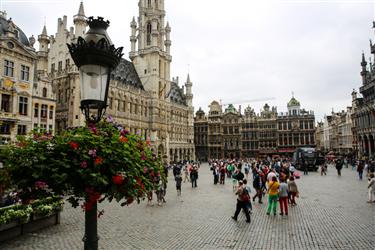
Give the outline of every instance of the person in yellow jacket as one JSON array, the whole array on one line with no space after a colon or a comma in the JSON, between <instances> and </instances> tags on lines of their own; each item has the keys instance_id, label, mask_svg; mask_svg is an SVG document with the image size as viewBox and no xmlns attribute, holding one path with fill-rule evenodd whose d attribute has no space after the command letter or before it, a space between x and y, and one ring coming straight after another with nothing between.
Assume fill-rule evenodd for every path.
<instances>
[{"instance_id":1,"label":"person in yellow jacket","mask_svg":"<svg viewBox=\"0 0 375 250\"><path fill-rule=\"evenodd\" d=\"M274 176L270 182L268 184L268 204L267 215L270 215L271 209L276 217L276 212L278 200L278 195L279 183L277 180L276 176Z\"/></svg>"}]
</instances>

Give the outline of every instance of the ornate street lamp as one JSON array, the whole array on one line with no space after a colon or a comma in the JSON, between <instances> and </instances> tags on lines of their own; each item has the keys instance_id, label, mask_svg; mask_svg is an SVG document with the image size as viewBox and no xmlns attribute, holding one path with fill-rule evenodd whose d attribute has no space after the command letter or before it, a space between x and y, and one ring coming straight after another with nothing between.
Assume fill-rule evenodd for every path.
<instances>
[{"instance_id":1,"label":"ornate street lamp","mask_svg":"<svg viewBox=\"0 0 375 250\"><path fill-rule=\"evenodd\" d=\"M79 68L81 85L81 109L84 114L87 123L96 123L101 120L106 110L111 71L116 68L122 56L122 46L116 49L112 43L106 31L109 25L109 21L105 21L101 16L96 19L89 17L87 22L90 28L83 38L78 36L77 44L67 44L68 48L75 65ZM85 210L85 235L83 239L85 250L98 250L97 217L97 202L95 202L90 210Z\"/></svg>"},{"instance_id":2,"label":"ornate street lamp","mask_svg":"<svg viewBox=\"0 0 375 250\"><path fill-rule=\"evenodd\" d=\"M84 38L78 36L77 44L67 44L70 53L75 65L79 68L81 84L81 105L80 107L85 116L87 122L91 122L95 123L101 120L107 106L107 101L109 86L111 71L116 68L122 56L122 51L123 47L115 48L110 39L106 31L109 25L109 21L105 21L101 16L96 19L90 16L87 20L90 29L88 31L84 36Z\"/></svg>"}]
</instances>

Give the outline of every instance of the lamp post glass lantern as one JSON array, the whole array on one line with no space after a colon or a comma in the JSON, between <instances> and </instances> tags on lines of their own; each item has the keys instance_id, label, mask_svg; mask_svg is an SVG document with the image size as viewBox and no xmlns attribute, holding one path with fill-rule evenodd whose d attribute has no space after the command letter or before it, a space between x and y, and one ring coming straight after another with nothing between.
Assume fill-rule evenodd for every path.
<instances>
[{"instance_id":1,"label":"lamp post glass lantern","mask_svg":"<svg viewBox=\"0 0 375 250\"><path fill-rule=\"evenodd\" d=\"M80 37L77 40L77 44L68 44L69 51L74 61L80 72L81 88L81 109L85 116L87 122L93 122L95 123L101 120L107 106L107 99L111 72L118 64L122 56L122 46L116 49L112 43L106 31L109 25L109 21L105 21L101 16L96 19L92 17L88 17L87 22L90 28L84 36L84 38Z\"/></svg>"},{"instance_id":2,"label":"lamp post glass lantern","mask_svg":"<svg viewBox=\"0 0 375 250\"><path fill-rule=\"evenodd\" d=\"M81 89L81 109L84 114L87 123L96 123L101 120L107 106L107 99L109 87L111 71L116 68L122 56L122 46L116 49L112 43L106 31L109 25L109 21L106 21L101 17L96 18L90 17L86 20L89 26L89 30L85 33L84 38L78 37L76 44L67 44L69 51L74 62L79 69L80 73ZM92 203L92 210L85 210L85 234L83 239L85 250L98 250L97 217L97 202ZM86 197L87 202L90 197Z\"/></svg>"}]
</instances>

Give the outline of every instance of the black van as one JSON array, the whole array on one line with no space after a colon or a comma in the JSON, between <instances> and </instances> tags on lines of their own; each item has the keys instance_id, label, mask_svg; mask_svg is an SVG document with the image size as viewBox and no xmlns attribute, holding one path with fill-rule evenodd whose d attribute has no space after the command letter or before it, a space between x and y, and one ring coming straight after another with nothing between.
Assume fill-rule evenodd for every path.
<instances>
[{"instance_id":1,"label":"black van","mask_svg":"<svg viewBox=\"0 0 375 250\"><path fill-rule=\"evenodd\" d=\"M309 147L301 147L303 148L299 148L294 152L293 157L292 163L293 163L296 169L303 170L303 164L302 166L303 160L307 166L308 170L317 171L318 169L317 162L318 154L315 148Z\"/></svg>"}]
</instances>

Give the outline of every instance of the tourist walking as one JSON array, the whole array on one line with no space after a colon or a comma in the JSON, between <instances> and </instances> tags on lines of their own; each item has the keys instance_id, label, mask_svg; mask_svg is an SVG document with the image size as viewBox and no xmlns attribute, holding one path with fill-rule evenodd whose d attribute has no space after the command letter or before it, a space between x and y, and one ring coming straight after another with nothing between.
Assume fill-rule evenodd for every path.
<instances>
[{"instance_id":1,"label":"tourist walking","mask_svg":"<svg viewBox=\"0 0 375 250\"><path fill-rule=\"evenodd\" d=\"M268 184L268 204L267 215L270 215L271 211L272 211L275 216L276 216L277 205L278 197L279 184L276 177L274 176L270 182Z\"/></svg>"},{"instance_id":2,"label":"tourist walking","mask_svg":"<svg viewBox=\"0 0 375 250\"><path fill-rule=\"evenodd\" d=\"M255 197L254 195L253 198L253 202L255 202L255 200L258 196L258 201L261 205L262 203L262 198L263 194L262 189L262 182L260 174L261 174L261 171L257 172L255 172L253 180L253 186L256 191Z\"/></svg>"},{"instance_id":3,"label":"tourist walking","mask_svg":"<svg viewBox=\"0 0 375 250\"><path fill-rule=\"evenodd\" d=\"M375 177L374 173L370 173L368 181L368 201L367 201L368 203L375 202Z\"/></svg>"},{"instance_id":4,"label":"tourist walking","mask_svg":"<svg viewBox=\"0 0 375 250\"><path fill-rule=\"evenodd\" d=\"M358 176L359 180L362 180L363 179L364 163L363 161L359 161L357 168Z\"/></svg>"},{"instance_id":5,"label":"tourist walking","mask_svg":"<svg viewBox=\"0 0 375 250\"><path fill-rule=\"evenodd\" d=\"M182 179L181 175L176 175L175 179L176 185L177 196L180 197L181 195L181 189Z\"/></svg>"},{"instance_id":6,"label":"tourist walking","mask_svg":"<svg viewBox=\"0 0 375 250\"><path fill-rule=\"evenodd\" d=\"M248 163L245 163L244 170L245 174L245 178L248 179L249 172L250 168Z\"/></svg>"},{"instance_id":7,"label":"tourist walking","mask_svg":"<svg viewBox=\"0 0 375 250\"><path fill-rule=\"evenodd\" d=\"M305 160L306 159L302 158L302 166L304 173L302 174L307 175L308 175L308 166L306 165L308 165Z\"/></svg>"},{"instance_id":8,"label":"tourist walking","mask_svg":"<svg viewBox=\"0 0 375 250\"><path fill-rule=\"evenodd\" d=\"M326 175L327 175L326 170L327 167L326 164L322 164L321 167L321 176Z\"/></svg>"},{"instance_id":9,"label":"tourist walking","mask_svg":"<svg viewBox=\"0 0 375 250\"><path fill-rule=\"evenodd\" d=\"M247 179L244 179L243 182L244 190L246 190L248 196L248 200L245 205L246 205L246 206L250 213L252 212L251 195L250 197L251 190L250 186L247 185Z\"/></svg>"},{"instance_id":10,"label":"tourist walking","mask_svg":"<svg viewBox=\"0 0 375 250\"><path fill-rule=\"evenodd\" d=\"M224 185L225 183L226 168L223 166L221 166L219 170L220 174L220 184Z\"/></svg>"},{"instance_id":11,"label":"tourist walking","mask_svg":"<svg viewBox=\"0 0 375 250\"><path fill-rule=\"evenodd\" d=\"M297 185L293 176L290 176L288 183L288 190L290 194L291 201L291 205L293 206L297 205L295 201L295 198L299 196L299 193Z\"/></svg>"},{"instance_id":12,"label":"tourist walking","mask_svg":"<svg viewBox=\"0 0 375 250\"><path fill-rule=\"evenodd\" d=\"M184 169L184 178L183 182L185 183L186 181L190 182L189 174L190 168L191 170L191 165L186 165Z\"/></svg>"},{"instance_id":13,"label":"tourist walking","mask_svg":"<svg viewBox=\"0 0 375 250\"><path fill-rule=\"evenodd\" d=\"M339 157L336 161L336 167L338 176L341 176L341 171L343 167L343 162Z\"/></svg>"},{"instance_id":14,"label":"tourist walking","mask_svg":"<svg viewBox=\"0 0 375 250\"><path fill-rule=\"evenodd\" d=\"M237 199L236 210L234 216L230 217L234 220L237 221L238 216L242 208L243 212L244 211L246 218L246 222L249 223L250 223L250 217L249 212L247 208L246 203L250 200L246 200L248 199L246 193L248 192L244 189L243 182L244 181L239 181L238 183L238 187L235 193L237 195Z\"/></svg>"},{"instance_id":15,"label":"tourist walking","mask_svg":"<svg viewBox=\"0 0 375 250\"><path fill-rule=\"evenodd\" d=\"M198 169L196 165L195 164L192 168L192 169L190 173L190 177L192 185L192 188L196 188L197 186L198 173Z\"/></svg>"},{"instance_id":16,"label":"tourist walking","mask_svg":"<svg viewBox=\"0 0 375 250\"><path fill-rule=\"evenodd\" d=\"M282 217L285 213L286 217L288 214L288 186L286 182L286 179L283 178L279 180L281 181L279 188L279 194L280 212L281 210L280 214Z\"/></svg>"},{"instance_id":17,"label":"tourist walking","mask_svg":"<svg viewBox=\"0 0 375 250\"><path fill-rule=\"evenodd\" d=\"M215 186L218 182L219 178L219 167L215 164L217 163L215 163L212 168L214 180L214 184Z\"/></svg>"}]
</instances>

